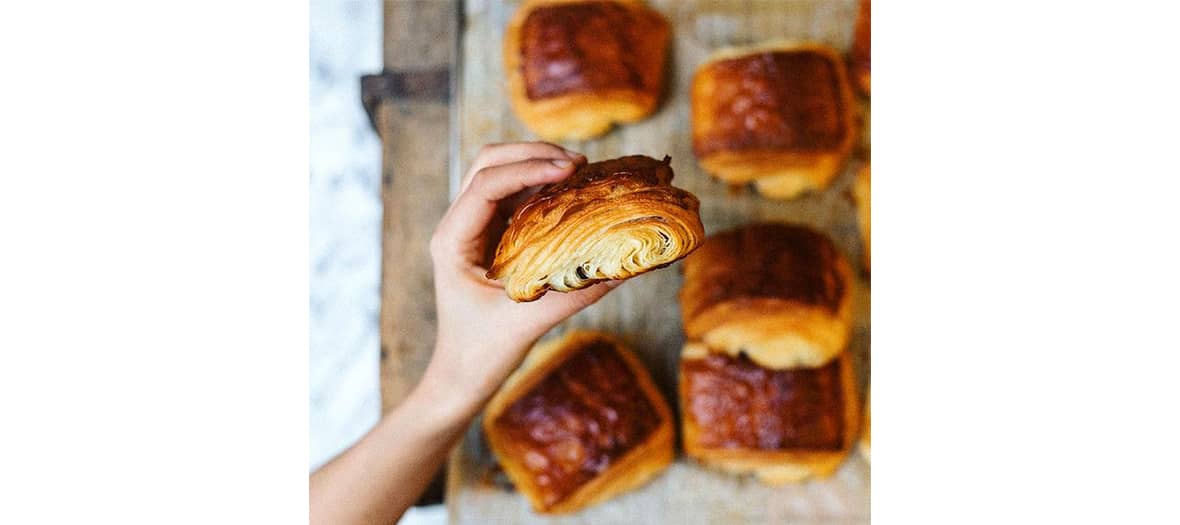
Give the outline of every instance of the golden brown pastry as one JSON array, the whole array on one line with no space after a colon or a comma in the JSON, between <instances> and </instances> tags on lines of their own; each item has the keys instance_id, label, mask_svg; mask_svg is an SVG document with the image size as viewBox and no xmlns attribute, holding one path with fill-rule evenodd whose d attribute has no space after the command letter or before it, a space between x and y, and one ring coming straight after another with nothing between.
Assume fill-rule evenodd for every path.
<instances>
[{"instance_id":1,"label":"golden brown pastry","mask_svg":"<svg viewBox=\"0 0 1180 525\"><path fill-rule=\"evenodd\" d=\"M679 296L687 339L704 343L715 351L726 352L735 357L743 352L756 362L769 368L818 367L831 360L846 348L852 324L851 296L853 281L849 265L828 237L804 226L776 223L762 223L749 225L710 236L684 263L684 284Z\"/></svg>"},{"instance_id":2,"label":"golden brown pastry","mask_svg":"<svg viewBox=\"0 0 1180 525\"><path fill-rule=\"evenodd\" d=\"M640 0L525 0L507 27L504 43L505 70L512 104L519 118L537 135L550 140L583 140L603 134L616 122L625 123L641 120L654 110L663 87L666 55L670 33L669 25L659 13L648 8Z\"/></svg>"},{"instance_id":3,"label":"golden brown pastry","mask_svg":"<svg viewBox=\"0 0 1180 525\"><path fill-rule=\"evenodd\" d=\"M871 270L871 219L870 215L871 205L871 180L870 165L866 164L858 173L852 187L852 193L857 209L859 227L863 244L863 261L866 272Z\"/></svg>"},{"instance_id":4,"label":"golden brown pastry","mask_svg":"<svg viewBox=\"0 0 1180 525\"><path fill-rule=\"evenodd\" d=\"M860 10L856 25L853 45L849 57L849 65L850 75L854 84L863 95L870 96L870 67L871 35L870 0L862 0L860 4Z\"/></svg>"},{"instance_id":5,"label":"golden brown pastry","mask_svg":"<svg viewBox=\"0 0 1180 525\"><path fill-rule=\"evenodd\" d=\"M681 354L679 391L685 453L707 465L734 473L752 472L763 482L771 484L799 482L812 477L825 477L832 474L848 454L856 440L860 412L855 391L853 367L849 352L843 351L822 366L811 368L763 366L743 354L735 355L713 352L701 343L689 342Z\"/></svg>"},{"instance_id":6,"label":"golden brown pastry","mask_svg":"<svg viewBox=\"0 0 1180 525\"><path fill-rule=\"evenodd\" d=\"M694 77L691 94L694 153L705 171L731 184L753 183L761 194L775 199L791 199L806 191L824 189L838 172L854 143L853 106L844 65L839 55L829 47L817 44L774 43L757 47L722 50L699 68Z\"/></svg>"},{"instance_id":7,"label":"golden brown pastry","mask_svg":"<svg viewBox=\"0 0 1180 525\"><path fill-rule=\"evenodd\" d=\"M536 346L490 401L483 415L483 428L491 448L508 476L539 513L573 512L639 486L663 470L673 459L673 424L670 409L639 360L614 337L594 332L573 332Z\"/></svg>"},{"instance_id":8,"label":"golden brown pastry","mask_svg":"<svg viewBox=\"0 0 1180 525\"><path fill-rule=\"evenodd\" d=\"M692 252L705 237L699 214L699 201L691 194L670 185L673 174L668 156L662 162L645 156L629 156L583 166L567 179L546 186L520 204L500 242L487 278L501 281L509 297L519 302L536 300L550 289L565 292L584 288L600 281L626 279L670 264Z\"/></svg>"}]
</instances>

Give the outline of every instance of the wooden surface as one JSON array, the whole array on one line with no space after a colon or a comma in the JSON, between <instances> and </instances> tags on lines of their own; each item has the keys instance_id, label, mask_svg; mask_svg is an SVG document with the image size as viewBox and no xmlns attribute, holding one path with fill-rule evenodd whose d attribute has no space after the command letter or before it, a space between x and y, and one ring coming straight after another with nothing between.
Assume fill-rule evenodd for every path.
<instances>
[{"instance_id":1,"label":"wooden surface","mask_svg":"<svg viewBox=\"0 0 1180 525\"><path fill-rule=\"evenodd\" d=\"M761 219L807 223L829 234L857 269L862 259L854 209L846 191L867 154L867 131L861 135L858 149L839 177L826 191L789 202L765 200L748 189L731 190L697 169L691 151L688 90L694 69L716 48L778 38L820 41L846 52L851 43L857 11L856 0L832 1L720 1L648 0L672 22L673 31L667 93L657 113L645 121L614 130L598 140L563 144L586 155L593 161L629 154L671 155L676 184L698 196L707 233ZM869 508L868 465L855 453L831 480L771 489L752 480L708 471L683 458L646 487L572 516L545 519L531 513L525 499L500 483L477 421L453 455L448 471L447 502L452 523L677 523L867 523ZM501 51L502 31L518 2L502 0L466 0L461 75L455 102L458 109L459 161L453 164L466 166L483 143L535 139L512 114L504 88ZM632 279L598 303L557 328L555 334L577 326L616 333L633 348L650 370L669 401L675 406L676 370L683 337L676 295L681 285L680 264ZM868 380L869 308L868 282L862 278L854 297L858 321L851 343L862 385ZM386 269L395 268L406 291L395 294L417 302L412 309L400 302L397 311L414 320L412 326L426 326L425 303L419 287L387 250ZM395 197L397 202L437 199L441 188L432 181L429 187L414 184L415 198ZM434 214L416 210L407 220L429 220ZM862 120L867 123L867 102L861 100ZM409 227L425 233L426 223ZM416 347L400 346L402 353Z\"/></svg>"},{"instance_id":2,"label":"wooden surface","mask_svg":"<svg viewBox=\"0 0 1180 525\"><path fill-rule=\"evenodd\" d=\"M384 73L363 78L363 100L383 143L382 178L383 222L380 333L380 380L383 412L387 412L403 400L422 375L432 353L436 329L432 273L428 245L433 229L449 205L448 188L454 116L450 85L457 59L457 34L460 21L458 0L385 0ZM441 503L445 478L437 475L418 504Z\"/></svg>"},{"instance_id":3,"label":"wooden surface","mask_svg":"<svg viewBox=\"0 0 1180 525\"><path fill-rule=\"evenodd\" d=\"M454 43L457 29L457 3L434 0L385 0L385 76L393 86L380 93L381 100L374 106L375 123L383 142L383 250L380 330L381 338L381 394L385 412L400 402L419 379L430 357L435 337L434 295L428 244L432 232L448 205L448 183L451 107L447 77L456 55Z\"/></svg>"}]
</instances>

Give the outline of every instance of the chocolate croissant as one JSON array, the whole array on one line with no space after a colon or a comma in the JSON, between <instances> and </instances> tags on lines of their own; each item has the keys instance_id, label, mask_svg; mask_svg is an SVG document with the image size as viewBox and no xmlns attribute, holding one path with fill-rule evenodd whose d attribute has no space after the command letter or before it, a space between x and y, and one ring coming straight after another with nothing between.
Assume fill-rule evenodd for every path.
<instances>
[{"instance_id":1,"label":"chocolate croissant","mask_svg":"<svg viewBox=\"0 0 1180 525\"><path fill-rule=\"evenodd\" d=\"M721 50L697 70L691 89L693 150L703 170L730 184L753 183L761 195L776 199L792 199L807 191L823 190L837 174L854 143L854 125L851 93L842 59L831 47L817 44L775 43L755 47Z\"/></svg>"},{"instance_id":2,"label":"chocolate croissant","mask_svg":"<svg viewBox=\"0 0 1180 525\"><path fill-rule=\"evenodd\" d=\"M499 244L487 278L501 281L509 297L518 303L536 300L549 290L566 292L584 288L600 281L625 279L671 264L693 251L705 237L699 213L699 202L692 194L669 185L673 175L668 156L662 161L639 155L587 164L563 181L548 185L521 203L515 211Z\"/></svg>"},{"instance_id":3,"label":"chocolate croissant","mask_svg":"<svg viewBox=\"0 0 1180 525\"><path fill-rule=\"evenodd\" d=\"M679 296L686 337L735 356L743 352L760 365L776 368L821 366L843 351L848 341L852 323L852 276L850 266L827 236L804 226L775 223L759 223L711 235L684 264L684 284Z\"/></svg>"},{"instance_id":4,"label":"chocolate croissant","mask_svg":"<svg viewBox=\"0 0 1180 525\"><path fill-rule=\"evenodd\" d=\"M665 469L673 460L674 420L667 404L639 359L617 339L604 333L576 331L537 345L489 402L481 422L490 447L506 473L539 513L551 514L574 512L640 486Z\"/></svg>"},{"instance_id":5,"label":"chocolate croissant","mask_svg":"<svg viewBox=\"0 0 1180 525\"><path fill-rule=\"evenodd\" d=\"M517 115L535 134L550 140L584 140L606 133L614 123L628 123L643 119L654 110L663 87L665 64L670 33L669 24L658 12L648 8L639 0L525 0L509 24L504 39L504 60L510 98Z\"/></svg>"},{"instance_id":6,"label":"chocolate croissant","mask_svg":"<svg viewBox=\"0 0 1180 525\"><path fill-rule=\"evenodd\" d=\"M753 473L760 481L770 484L797 483L810 478L831 476L855 446L861 416L851 355L845 350L818 368L767 367L743 355L733 356L716 352L697 342L687 342L681 355L679 388L683 443L686 454L706 465L734 473Z\"/></svg>"}]
</instances>

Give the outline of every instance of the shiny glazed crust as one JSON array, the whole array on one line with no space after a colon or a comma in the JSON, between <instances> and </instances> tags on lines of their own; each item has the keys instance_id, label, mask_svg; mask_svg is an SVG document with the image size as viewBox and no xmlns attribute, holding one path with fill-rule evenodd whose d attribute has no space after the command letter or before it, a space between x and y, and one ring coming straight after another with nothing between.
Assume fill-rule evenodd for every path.
<instances>
[{"instance_id":1,"label":"shiny glazed crust","mask_svg":"<svg viewBox=\"0 0 1180 525\"><path fill-rule=\"evenodd\" d=\"M857 439L857 429L861 416L858 399L855 393L853 364L849 352L843 351L838 357L841 361L841 384L844 403L844 428L843 443L840 451L768 451L749 449L709 449L699 445L699 429L694 420L685 413L685 409L690 403L683 376L681 374L679 393L680 399L683 445L687 455L710 467L736 474L753 473L761 482L773 485L802 482L810 478L824 478L833 474L847 456ZM689 341L682 351L681 362L704 357L710 350L706 345Z\"/></svg>"},{"instance_id":2,"label":"shiny glazed crust","mask_svg":"<svg viewBox=\"0 0 1180 525\"><path fill-rule=\"evenodd\" d=\"M549 289L564 292L585 288L599 281L625 279L670 264L692 252L705 238L699 214L699 202L693 195L670 185L673 174L667 157L662 162L645 156L630 156L586 165L565 180L544 187L517 207L497 249L494 262L486 277L502 282L509 297L518 302L537 300Z\"/></svg>"},{"instance_id":3,"label":"shiny glazed crust","mask_svg":"<svg viewBox=\"0 0 1180 525\"><path fill-rule=\"evenodd\" d=\"M664 81L664 70L670 33L669 25L659 13L646 7L641 0L525 0L518 9L506 29L503 54L510 99L515 112L528 128L542 138L555 141L570 140L586 140L606 133L614 123L628 123L642 120L656 108ZM644 41L632 47L643 74L655 79L654 86L619 86L603 89L584 90L537 99L529 98L522 62L522 30L531 11L540 7L557 4L583 4L589 2L615 3L630 9L634 24L645 24L647 27L635 28ZM594 64L584 64L580 67L593 68Z\"/></svg>"},{"instance_id":4,"label":"shiny glazed crust","mask_svg":"<svg viewBox=\"0 0 1180 525\"><path fill-rule=\"evenodd\" d=\"M713 176L732 184L753 183L761 195L776 199L791 199L805 192L824 189L836 175L852 148L855 138L853 104L843 61L832 48L818 44L783 42L773 42L746 48L729 48L718 51L695 73L691 90L694 151L702 168ZM816 145L760 145L757 140L740 146L738 138L719 133L715 128L720 121L720 94L724 83L736 81L720 73L720 64L733 60L780 53L814 55L820 57L829 65L835 99L824 101L832 112L823 116L838 121L844 132L838 141ZM799 100L781 101L787 108L798 107ZM765 119L766 115L750 114L750 123ZM769 94L762 96L752 95L753 99L774 98ZM786 136L775 131L768 136ZM807 133L799 133L799 137L807 138ZM760 79L746 78L752 83Z\"/></svg>"},{"instance_id":5,"label":"shiny glazed crust","mask_svg":"<svg viewBox=\"0 0 1180 525\"><path fill-rule=\"evenodd\" d=\"M852 187L852 194L856 205L858 216L858 221L862 242L863 261L865 270L870 272L871 268L871 180L870 165L866 164L858 173Z\"/></svg>"},{"instance_id":6,"label":"shiny glazed crust","mask_svg":"<svg viewBox=\"0 0 1180 525\"><path fill-rule=\"evenodd\" d=\"M743 352L754 361L767 368L820 367L846 348L852 324L852 288L855 284L849 264L826 236L804 226L761 222L711 235L684 263L684 283L679 295L687 339L704 342L715 351L737 355Z\"/></svg>"},{"instance_id":7,"label":"shiny glazed crust","mask_svg":"<svg viewBox=\"0 0 1180 525\"><path fill-rule=\"evenodd\" d=\"M601 502L646 483L670 464L673 460L674 434L671 411L649 374L637 357L618 340L607 334L584 331L574 331L536 345L488 403L483 413L482 425L490 447L508 476L530 502L536 512L546 514L570 513ZM611 345L630 369L640 388L659 416L660 422L647 438L613 462L603 473L584 484L566 498L549 507L543 505L531 474L521 462L508 453L507 437L497 430L493 423L515 401L528 393L530 389L563 363L565 359L596 342L605 342Z\"/></svg>"}]
</instances>

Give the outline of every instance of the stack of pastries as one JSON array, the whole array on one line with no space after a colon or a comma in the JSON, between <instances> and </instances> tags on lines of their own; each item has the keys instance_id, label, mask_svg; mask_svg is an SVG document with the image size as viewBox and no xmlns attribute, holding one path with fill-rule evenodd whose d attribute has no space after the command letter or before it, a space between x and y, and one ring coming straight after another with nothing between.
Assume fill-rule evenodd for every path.
<instances>
[{"instance_id":1,"label":"stack of pastries","mask_svg":"<svg viewBox=\"0 0 1180 525\"><path fill-rule=\"evenodd\" d=\"M853 281L849 265L826 236L803 226L773 223L749 225L710 236L684 263L684 284L679 296L687 341L681 355L679 390L685 453L708 465L734 472L751 472L766 483L798 482L811 477L826 477L835 471L856 441L861 414L855 390L853 365L847 346L852 325L851 300Z\"/></svg>"}]
</instances>

